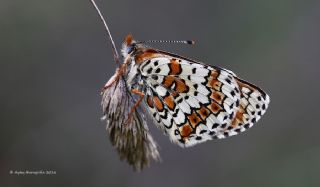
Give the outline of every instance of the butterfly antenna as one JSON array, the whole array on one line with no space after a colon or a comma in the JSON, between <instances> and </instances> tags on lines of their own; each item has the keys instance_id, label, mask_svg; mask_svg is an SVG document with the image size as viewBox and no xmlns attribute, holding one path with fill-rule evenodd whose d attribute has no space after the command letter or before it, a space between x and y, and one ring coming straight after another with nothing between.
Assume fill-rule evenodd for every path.
<instances>
[{"instance_id":1,"label":"butterfly antenna","mask_svg":"<svg viewBox=\"0 0 320 187\"><path fill-rule=\"evenodd\" d=\"M191 40L147 40L149 41L140 42L143 43L179 43L193 45L195 44L195 41Z\"/></svg>"},{"instance_id":2,"label":"butterfly antenna","mask_svg":"<svg viewBox=\"0 0 320 187\"><path fill-rule=\"evenodd\" d=\"M97 12L100 18L104 25L105 29L107 32L110 43L111 42L114 58L115 62L120 66L120 62L119 57L115 44L111 35L111 33L107 24L101 12L96 4L94 0L90 0Z\"/></svg>"}]
</instances>

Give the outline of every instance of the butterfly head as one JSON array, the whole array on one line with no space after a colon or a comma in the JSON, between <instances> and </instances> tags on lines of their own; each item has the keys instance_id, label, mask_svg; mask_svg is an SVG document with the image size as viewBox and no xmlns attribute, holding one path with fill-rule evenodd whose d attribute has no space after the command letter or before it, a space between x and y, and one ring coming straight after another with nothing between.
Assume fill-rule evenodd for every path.
<instances>
[{"instance_id":1,"label":"butterfly head","mask_svg":"<svg viewBox=\"0 0 320 187\"><path fill-rule=\"evenodd\" d=\"M121 52L123 57L125 58L129 55L133 54L137 49L137 48L141 47L142 44L138 42L137 42L134 40L132 35L130 34L128 34L125 39L122 45L122 47Z\"/></svg>"}]
</instances>

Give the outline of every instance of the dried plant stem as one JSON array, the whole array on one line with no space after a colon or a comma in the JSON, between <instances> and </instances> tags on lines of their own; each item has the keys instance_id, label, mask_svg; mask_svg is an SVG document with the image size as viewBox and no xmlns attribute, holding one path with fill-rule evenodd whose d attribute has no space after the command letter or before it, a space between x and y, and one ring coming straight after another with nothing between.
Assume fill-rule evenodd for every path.
<instances>
[{"instance_id":1,"label":"dried plant stem","mask_svg":"<svg viewBox=\"0 0 320 187\"><path fill-rule=\"evenodd\" d=\"M114 59L118 66L120 66L120 62L119 57L115 44L111 35L111 33L107 24L101 12L96 4L94 0L90 0L97 12L100 18L104 25L106 32L107 30L108 37L111 43L113 51Z\"/></svg>"}]
</instances>

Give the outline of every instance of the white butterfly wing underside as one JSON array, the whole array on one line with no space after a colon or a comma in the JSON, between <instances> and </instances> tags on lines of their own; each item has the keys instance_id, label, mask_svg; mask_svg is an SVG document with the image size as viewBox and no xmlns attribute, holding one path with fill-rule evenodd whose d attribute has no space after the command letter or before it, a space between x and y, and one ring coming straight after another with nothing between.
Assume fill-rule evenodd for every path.
<instances>
[{"instance_id":1,"label":"white butterfly wing underside","mask_svg":"<svg viewBox=\"0 0 320 187\"><path fill-rule=\"evenodd\" d=\"M179 57L165 54L143 61L138 67L144 83L145 102L148 110L159 128L164 130L173 142L183 147L187 147L209 140L217 138L223 138L238 134L253 126L265 112L268 106L270 100L267 94L257 87L240 79L232 72L218 67L210 66Z\"/></svg>"}]
</instances>

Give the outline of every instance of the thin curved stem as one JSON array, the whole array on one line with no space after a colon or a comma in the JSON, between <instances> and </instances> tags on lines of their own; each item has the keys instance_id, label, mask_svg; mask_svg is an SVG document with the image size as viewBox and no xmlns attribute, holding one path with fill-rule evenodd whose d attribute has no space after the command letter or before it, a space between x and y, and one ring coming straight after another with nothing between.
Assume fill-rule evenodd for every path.
<instances>
[{"instance_id":1,"label":"thin curved stem","mask_svg":"<svg viewBox=\"0 0 320 187\"><path fill-rule=\"evenodd\" d=\"M106 32L107 30L108 37L111 43L114 57L114 59L118 66L120 66L120 62L119 57L115 44L111 35L111 33L107 24L101 12L96 4L94 0L90 0L97 12L100 18L104 25Z\"/></svg>"}]
</instances>

